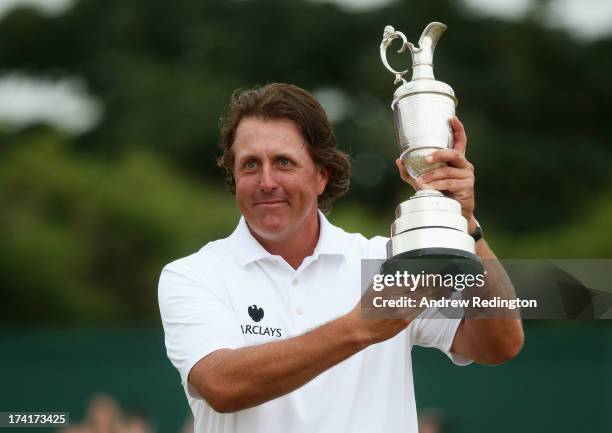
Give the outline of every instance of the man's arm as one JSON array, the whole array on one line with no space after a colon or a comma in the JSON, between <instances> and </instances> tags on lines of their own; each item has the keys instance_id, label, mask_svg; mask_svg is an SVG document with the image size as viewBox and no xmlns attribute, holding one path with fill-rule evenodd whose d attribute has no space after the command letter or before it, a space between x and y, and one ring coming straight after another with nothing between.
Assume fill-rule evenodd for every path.
<instances>
[{"instance_id":1,"label":"man's arm","mask_svg":"<svg viewBox=\"0 0 612 433\"><path fill-rule=\"evenodd\" d=\"M372 344L391 338L408 326L411 320L391 319L361 319L361 306L359 302L352 311L341 317L300 336L280 341L236 349L221 349L210 354L199 361L191 370L188 377L189 384L218 412L227 413L249 408L263 403L286 394L302 386L323 372Z\"/></svg>"},{"instance_id":2,"label":"man's arm","mask_svg":"<svg viewBox=\"0 0 612 433\"><path fill-rule=\"evenodd\" d=\"M518 355L524 343L524 335L520 318L500 318L498 319L463 319L456 333L451 351L482 364L499 364L511 359ZM476 254L482 259L486 273L485 284L488 296L498 296L503 299L512 299L516 297L514 289L510 280L502 266L484 239L480 239L476 244Z\"/></svg>"}]
</instances>

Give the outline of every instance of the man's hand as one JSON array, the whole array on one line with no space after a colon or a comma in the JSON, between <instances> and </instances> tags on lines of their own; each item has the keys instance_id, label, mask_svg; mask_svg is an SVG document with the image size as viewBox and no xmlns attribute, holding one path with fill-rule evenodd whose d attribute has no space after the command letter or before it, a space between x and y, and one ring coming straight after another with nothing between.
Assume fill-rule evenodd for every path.
<instances>
[{"instance_id":1,"label":"man's hand","mask_svg":"<svg viewBox=\"0 0 612 433\"><path fill-rule=\"evenodd\" d=\"M423 283L416 287L389 286L385 285L383 289L379 291L373 289L371 284L352 311L347 315L353 322L352 328L356 330L360 336L359 340L368 345L377 343L387 340L403 330L422 312L427 308L422 304L422 299L437 300L451 296L450 288L442 286L428 286ZM410 301L411 305L406 304Z\"/></svg>"},{"instance_id":2,"label":"man's hand","mask_svg":"<svg viewBox=\"0 0 612 433\"><path fill-rule=\"evenodd\" d=\"M358 340L367 346L384 341L393 337L402 331L412 322L413 318L362 318L363 313L362 308L362 300L345 316L351 323L358 336ZM376 313L369 313L370 317Z\"/></svg>"},{"instance_id":3,"label":"man's hand","mask_svg":"<svg viewBox=\"0 0 612 433\"><path fill-rule=\"evenodd\" d=\"M474 229L476 224L473 215L475 206L474 187L475 180L474 167L465 157L467 142L467 137L463 125L455 115L449 121L452 128L454 137L453 149L442 149L434 152L426 158L428 163L445 162L447 166L426 172L416 180L409 175L399 157L396 162L401 178L408 183L416 190L431 188L444 192L448 196L456 200L461 204L463 216L468 220L470 232Z\"/></svg>"}]
</instances>

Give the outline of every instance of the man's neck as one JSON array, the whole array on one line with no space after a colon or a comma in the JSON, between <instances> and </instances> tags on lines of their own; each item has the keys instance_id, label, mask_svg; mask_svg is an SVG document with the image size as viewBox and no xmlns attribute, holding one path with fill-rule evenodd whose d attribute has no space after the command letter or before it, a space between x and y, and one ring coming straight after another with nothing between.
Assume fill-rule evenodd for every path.
<instances>
[{"instance_id":1,"label":"man's neck","mask_svg":"<svg viewBox=\"0 0 612 433\"><path fill-rule=\"evenodd\" d=\"M305 258L312 255L319 239L320 221L319 223L318 213L315 213L314 217L304 224L287 239L279 240L279 241L263 239L251 230L252 234L265 249L272 254L280 256L290 265L297 270Z\"/></svg>"}]
</instances>

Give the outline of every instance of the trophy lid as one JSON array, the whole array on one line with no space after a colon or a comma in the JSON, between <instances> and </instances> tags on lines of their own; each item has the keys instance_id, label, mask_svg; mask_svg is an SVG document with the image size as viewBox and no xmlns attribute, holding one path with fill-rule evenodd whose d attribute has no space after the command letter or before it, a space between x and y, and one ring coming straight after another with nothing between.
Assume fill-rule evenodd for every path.
<instances>
[{"instance_id":1,"label":"trophy lid","mask_svg":"<svg viewBox=\"0 0 612 433\"><path fill-rule=\"evenodd\" d=\"M455 108L458 104L458 100L454 93L453 89L447 84L443 82L435 80L414 80L416 81L405 82L395 90L393 101L391 106L394 110L399 101L403 98L407 96L419 93L438 93L449 97L455 102Z\"/></svg>"}]
</instances>

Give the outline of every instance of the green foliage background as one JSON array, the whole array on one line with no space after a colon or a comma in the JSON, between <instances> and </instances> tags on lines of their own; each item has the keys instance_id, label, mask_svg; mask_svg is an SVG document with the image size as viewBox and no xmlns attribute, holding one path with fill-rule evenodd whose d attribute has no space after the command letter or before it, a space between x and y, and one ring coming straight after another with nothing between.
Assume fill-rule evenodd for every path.
<instances>
[{"instance_id":1,"label":"green foliage background","mask_svg":"<svg viewBox=\"0 0 612 433\"><path fill-rule=\"evenodd\" d=\"M222 173L216 168L218 120L233 89L277 81L294 83L312 91L333 87L348 97L350 110L335 126L341 147L353 155L354 175L351 193L338 203L330 218L340 226L369 235L388 233L395 205L410 194L410 188L401 182L392 163L398 154L389 104L393 91L392 78L379 61L378 48L384 26L391 23L414 41L428 22L438 20L450 26L436 50L436 77L452 85L461 101L457 110L469 133L468 156L477 168L477 215L493 248L501 257L612 257L612 185L610 172L612 87L608 75L612 67L612 39L580 44L564 33L540 26L537 6L529 19L513 23L473 17L451 0L398 2L370 12L349 12L327 4L282 0L224 1L81 0L65 14L51 18L29 9L16 9L0 22L0 69L47 77L81 76L104 107L103 120L88 133L71 137L41 124L22 130L0 129L0 321L14 323L157 323L156 281L163 265L231 232L238 219L232 196L223 189ZM407 63L407 58L396 57L393 63Z\"/></svg>"}]
</instances>

